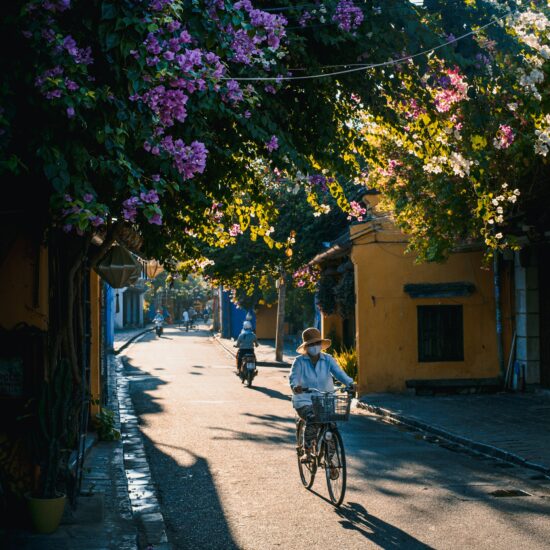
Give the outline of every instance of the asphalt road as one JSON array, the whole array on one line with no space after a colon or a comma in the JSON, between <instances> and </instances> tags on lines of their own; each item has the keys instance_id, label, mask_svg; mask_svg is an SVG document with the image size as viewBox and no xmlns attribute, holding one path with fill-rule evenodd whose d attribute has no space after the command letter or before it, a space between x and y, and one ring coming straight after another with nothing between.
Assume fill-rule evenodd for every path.
<instances>
[{"instance_id":1,"label":"asphalt road","mask_svg":"<svg viewBox=\"0 0 550 550\"><path fill-rule=\"evenodd\" d=\"M288 369L261 367L253 388L244 388L234 373L232 358L205 332L185 332L170 327L160 340L151 333L125 351L126 371L130 378L132 397L145 441L146 450L172 545L178 549L354 549L376 548L395 549L541 549L550 547L550 481L537 479L537 473L451 449L424 438L420 433L405 431L358 411L342 428L348 459L348 489L345 503L337 510L328 502L324 476L318 476L311 492L304 489L299 480L294 444L294 416L289 399ZM525 491L527 496L498 497L491 493L509 489Z\"/></svg>"}]
</instances>

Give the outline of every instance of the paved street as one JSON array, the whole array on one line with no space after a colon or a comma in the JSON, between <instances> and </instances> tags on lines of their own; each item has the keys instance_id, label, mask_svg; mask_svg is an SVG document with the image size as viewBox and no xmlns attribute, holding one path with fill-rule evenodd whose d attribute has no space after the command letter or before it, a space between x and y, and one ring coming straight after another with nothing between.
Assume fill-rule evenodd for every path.
<instances>
[{"instance_id":1,"label":"paved street","mask_svg":"<svg viewBox=\"0 0 550 550\"><path fill-rule=\"evenodd\" d=\"M530 549L547 548L550 537L550 483L531 471L452 450L424 439L421 434L400 429L365 413L358 413L342 428L348 456L348 490L345 504L337 511L326 500L324 477L317 478L312 492L305 491L299 480L293 441L293 413L288 397L287 368L261 367L253 389L244 388L233 372L233 359L203 331L186 333L170 326L161 340L149 333L125 351L126 371L131 381L131 393L145 441L146 450L173 548L247 549L360 548L421 548ZM528 496L498 498L493 491L522 489Z\"/></svg>"}]
</instances>

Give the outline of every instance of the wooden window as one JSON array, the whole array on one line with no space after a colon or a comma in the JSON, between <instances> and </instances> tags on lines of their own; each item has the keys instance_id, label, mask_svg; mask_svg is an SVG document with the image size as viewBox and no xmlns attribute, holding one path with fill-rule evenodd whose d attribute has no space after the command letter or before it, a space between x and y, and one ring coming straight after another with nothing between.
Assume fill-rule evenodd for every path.
<instances>
[{"instance_id":1,"label":"wooden window","mask_svg":"<svg viewBox=\"0 0 550 550\"><path fill-rule=\"evenodd\" d=\"M459 305L439 305L435 306L417 306L418 332L418 362L459 361L464 361L463 324L463 308Z\"/></svg>"}]
</instances>

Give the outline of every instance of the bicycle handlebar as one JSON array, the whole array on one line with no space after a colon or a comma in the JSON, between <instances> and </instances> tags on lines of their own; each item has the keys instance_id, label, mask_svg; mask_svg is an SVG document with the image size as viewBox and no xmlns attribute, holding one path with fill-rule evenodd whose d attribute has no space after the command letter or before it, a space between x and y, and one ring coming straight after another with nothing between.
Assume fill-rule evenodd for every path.
<instances>
[{"instance_id":1,"label":"bicycle handlebar","mask_svg":"<svg viewBox=\"0 0 550 550\"><path fill-rule=\"evenodd\" d=\"M324 395L328 395L337 393L337 391L341 389L347 392L347 393L351 393L355 390L349 387L342 387L335 389L337 390L325 392L318 390L315 388L302 387L302 393L313 393L315 392Z\"/></svg>"}]
</instances>

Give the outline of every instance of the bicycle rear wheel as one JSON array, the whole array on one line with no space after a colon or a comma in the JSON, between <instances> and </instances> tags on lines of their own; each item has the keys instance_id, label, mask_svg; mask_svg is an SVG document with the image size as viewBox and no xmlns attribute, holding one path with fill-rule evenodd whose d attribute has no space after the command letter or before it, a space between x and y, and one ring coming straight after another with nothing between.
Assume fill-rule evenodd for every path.
<instances>
[{"instance_id":1,"label":"bicycle rear wheel","mask_svg":"<svg viewBox=\"0 0 550 550\"><path fill-rule=\"evenodd\" d=\"M340 433L335 429L332 433L332 440L329 442L325 440L324 444L324 457L325 471L329 496L332 503L338 508L343 501L345 495L347 476L345 453L342 439Z\"/></svg>"},{"instance_id":2,"label":"bicycle rear wheel","mask_svg":"<svg viewBox=\"0 0 550 550\"><path fill-rule=\"evenodd\" d=\"M304 421L301 418L298 422L296 435L298 452L297 453L298 466L301 480L304 486L308 489L310 489L314 482L317 469L316 459L312 457L310 462L303 463L302 460L304 459L305 455L303 444Z\"/></svg>"}]
</instances>

